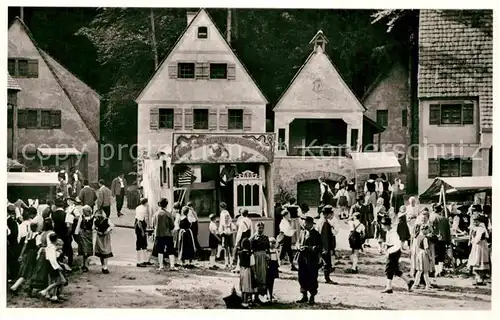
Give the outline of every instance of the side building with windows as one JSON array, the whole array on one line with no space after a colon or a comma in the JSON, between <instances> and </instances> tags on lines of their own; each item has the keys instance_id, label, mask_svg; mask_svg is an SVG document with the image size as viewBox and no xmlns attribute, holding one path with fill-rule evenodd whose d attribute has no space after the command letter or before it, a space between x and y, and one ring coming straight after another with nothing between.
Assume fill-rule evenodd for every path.
<instances>
[{"instance_id":1,"label":"side building with windows","mask_svg":"<svg viewBox=\"0 0 500 320\"><path fill-rule=\"evenodd\" d=\"M410 101L410 94L408 68L401 63L397 62L385 72L379 75L375 81L367 90L361 100L366 108L365 115L374 121L379 125L386 129L377 136L379 151L386 152L394 151L397 155L401 165L401 171L399 176L405 185L407 184L409 159L407 156L410 143L409 119Z\"/></svg>"},{"instance_id":2,"label":"side building with windows","mask_svg":"<svg viewBox=\"0 0 500 320\"><path fill-rule=\"evenodd\" d=\"M427 189L435 177L491 176L492 159L493 100L492 93L493 60L492 11L486 10L422 10L420 14L418 96L419 94L419 139L418 188L420 193Z\"/></svg>"},{"instance_id":3,"label":"side building with windows","mask_svg":"<svg viewBox=\"0 0 500 320\"><path fill-rule=\"evenodd\" d=\"M15 117L12 107L8 113L8 153L9 157L17 158L19 162L26 166L26 171L38 171L43 167L65 168L67 170L78 169L92 182L97 182L99 165L98 156L99 152L100 98L98 94L74 75L38 46L29 29L21 19L16 18L8 29L8 72L21 89L17 94L16 101L17 112ZM12 141L14 132L16 141Z\"/></svg>"},{"instance_id":4,"label":"side building with windows","mask_svg":"<svg viewBox=\"0 0 500 320\"><path fill-rule=\"evenodd\" d=\"M271 164L273 160L274 135L266 132L266 108L267 100L206 11L202 9L195 13L187 12L187 27L137 99L138 107L138 143L139 155L142 161L138 169L146 195L150 201L152 214L159 197L166 197L171 204L177 201L184 205L188 202L192 202L202 223L200 227L200 242L208 244L208 215L219 212L219 203L225 202L232 217L241 209L247 209L253 217L271 223L270 215L272 211ZM273 230L272 226L267 226L268 231Z\"/></svg>"}]
</instances>

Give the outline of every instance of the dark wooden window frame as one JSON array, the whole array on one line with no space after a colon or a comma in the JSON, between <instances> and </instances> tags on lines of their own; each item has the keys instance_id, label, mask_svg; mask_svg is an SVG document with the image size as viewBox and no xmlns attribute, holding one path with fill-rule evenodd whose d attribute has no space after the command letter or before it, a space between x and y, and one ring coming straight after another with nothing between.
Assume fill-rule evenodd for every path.
<instances>
[{"instance_id":1,"label":"dark wooden window frame","mask_svg":"<svg viewBox=\"0 0 500 320\"><path fill-rule=\"evenodd\" d=\"M195 79L196 62L178 62L178 68L177 72L178 72L177 78L180 79Z\"/></svg>"},{"instance_id":2,"label":"dark wooden window frame","mask_svg":"<svg viewBox=\"0 0 500 320\"><path fill-rule=\"evenodd\" d=\"M197 38L200 39L208 39L208 27L204 26L199 26L197 30Z\"/></svg>"},{"instance_id":3,"label":"dark wooden window frame","mask_svg":"<svg viewBox=\"0 0 500 320\"><path fill-rule=\"evenodd\" d=\"M194 108L193 111L193 129L198 130L208 130L209 128L209 109L207 108Z\"/></svg>"},{"instance_id":4,"label":"dark wooden window frame","mask_svg":"<svg viewBox=\"0 0 500 320\"><path fill-rule=\"evenodd\" d=\"M242 109L238 109L234 108L236 109L228 109L228 129L231 130L243 130L244 126L243 119L244 114L244 110Z\"/></svg>"},{"instance_id":5,"label":"dark wooden window frame","mask_svg":"<svg viewBox=\"0 0 500 320\"><path fill-rule=\"evenodd\" d=\"M282 150L286 151L286 129L284 128L279 128L278 131L278 150Z\"/></svg>"},{"instance_id":6,"label":"dark wooden window frame","mask_svg":"<svg viewBox=\"0 0 500 320\"><path fill-rule=\"evenodd\" d=\"M403 111L402 109L402 125L403 127L407 127L408 125L408 112L405 108Z\"/></svg>"},{"instance_id":7,"label":"dark wooden window frame","mask_svg":"<svg viewBox=\"0 0 500 320\"><path fill-rule=\"evenodd\" d=\"M220 79L226 80L228 72L227 63L210 63L209 68L209 74L210 74L209 78L212 80L222 80Z\"/></svg>"},{"instance_id":8,"label":"dark wooden window frame","mask_svg":"<svg viewBox=\"0 0 500 320\"><path fill-rule=\"evenodd\" d=\"M158 111L158 115L159 119L158 126L159 129L173 129L174 127L174 109L172 108L159 108Z\"/></svg>"},{"instance_id":9,"label":"dark wooden window frame","mask_svg":"<svg viewBox=\"0 0 500 320\"><path fill-rule=\"evenodd\" d=\"M429 159L429 167L432 165L437 165L437 172L434 173L428 170L428 178L445 177L465 177L472 176L473 172L473 162L471 158L451 157L453 158L441 158ZM454 170L457 174L451 174Z\"/></svg>"},{"instance_id":10,"label":"dark wooden window frame","mask_svg":"<svg viewBox=\"0 0 500 320\"><path fill-rule=\"evenodd\" d=\"M39 74L39 64L38 59L34 59L24 58L19 57L17 58L8 58L8 71L10 75L14 78L38 78ZM30 70L30 64L34 69L36 66L36 70Z\"/></svg>"},{"instance_id":11,"label":"dark wooden window frame","mask_svg":"<svg viewBox=\"0 0 500 320\"><path fill-rule=\"evenodd\" d=\"M463 101L451 101L432 103L429 104L429 125L455 126L468 125L473 125L475 122L475 109L476 104L472 101L467 100ZM454 110L450 110L453 108L460 108L460 110ZM461 113L459 117L457 117L457 112ZM453 111L456 113L453 116Z\"/></svg>"},{"instance_id":12,"label":"dark wooden window frame","mask_svg":"<svg viewBox=\"0 0 500 320\"><path fill-rule=\"evenodd\" d=\"M376 115L377 123L383 127L387 127L388 126L389 118L389 113L387 109L383 110L378 110L376 111Z\"/></svg>"}]
</instances>

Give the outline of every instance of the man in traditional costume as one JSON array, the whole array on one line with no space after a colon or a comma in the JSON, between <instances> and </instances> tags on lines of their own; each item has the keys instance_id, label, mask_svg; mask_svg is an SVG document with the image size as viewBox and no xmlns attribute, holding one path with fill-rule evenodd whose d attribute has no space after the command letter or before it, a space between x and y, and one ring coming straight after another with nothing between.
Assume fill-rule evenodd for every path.
<instances>
[{"instance_id":1,"label":"man in traditional costume","mask_svg":"<svg viewBox=\"0 0 500 320\"><path fill-rule=\"evenodd\" d=\"M301 232L298 244L298 249L299 251L297 259L298 269L298 278L300 286L300 290L303 296L297 303L305 303L314 304L316 295L318 290L318 271L320 267L320 255L322 251L322 241L320 233L314 228L314 218L308 216L303 218L305 221L304 228ZM308 292L310 296L308 300Z\"/></svg>"},{"instance_id":2,"label":"man in traditional costume","mask_svg":"<svg viewBox=\"0 0 500 320\"><path fill-rule=\"evenodd\" d=\"M336 239L333 233L331 225L328 221L332 218L333 214L333 206L328 205L323 208L322 214L320 218L316 227L321 236L322 242L322 258L324 262L323 268L324 272L325 282L329 284L335 284L330 278L330 274L332 271L332 257L335 253L336 243Z\"/></svg>"}]
</instances>

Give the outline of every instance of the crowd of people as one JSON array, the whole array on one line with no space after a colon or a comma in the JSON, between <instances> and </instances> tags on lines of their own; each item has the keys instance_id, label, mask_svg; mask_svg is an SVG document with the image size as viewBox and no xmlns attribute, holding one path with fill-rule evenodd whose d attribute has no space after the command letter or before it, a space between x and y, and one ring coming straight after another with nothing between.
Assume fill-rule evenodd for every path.
<instances>
[{"instance_id":1,"label":"crowd of people","mask_svg":"<svg viewBox=\"0 0 500 320\"><path fill-rule=\"evenodd\" d=\"M416 197L410 197L405 205L402 182L397 179L391 184L380 178L371 177L365 184L363 194L357 193L352 181L341 183L335 195L321 178L321 198L317 213L312 212L307 204L298 205L296 199L290 198L286 204L276 204L274 237L268 237L272 230L266 230L263 222L254 223L248 216L248 210L240 210L233 219L225 202L220 203L220 216L213 214L209 216L209 242L210 254L208 268L219 269L216 259L224 259L224 268L239 274L241 291L244 305L273 301L274 280L279 277L281 265L290 264L291 270L297 272L302 297L297 302L314 304L318 289L318 276L321 269L326 283L335 284L330 275L335 271L335 251L341 223L347 223L349 231L348 236L352 264L345 272L358 273L359 254L375 243L380 254L386 254L385 273L388 282L382 293L392 293L392 281L395 275L404 280L411 291L423 284L427 289L432 287L430 278L444 275L446 262L451 261L455 267L453 238L466 238L467 264L475 275L477 285L482 285L489 275L491 250L491 205L488 197L485 204L452 205L448 209L437 203L430 208L421 206ZM63 192L58 193L54 203L29 200L27 204L20 200L7 205L8 249L7 269L11 292L18 292L21 287L27 288L31 294L57 302L63 300L62 289L67 283L67 274L73 270L73 240L78 244L78 255L82 257L82 272L89 271L89 257L94 256L100 257L102 273L109 274L108 259L112 257L111 234L114 226L109 217L112 197L123 196L122 189L126 186L118 177L112 184L113 191L106 187L103 180L99 181L99 190L93 190L85 179L78 196L74 198ZM151 257L157 258L157 269L162 272L167 264L170 271L194 268L193 261L203 256L198 239L198 216L191 202L184 206L175 202L170 213L167 199L160 200L152 225L148 226L148 199L142 198L135 211L135 223L137 267L153 266ZM409 253L411 263L410 278L400 270L399 260L403 252ZM148 253L148 235L153 235L153 253Z\"/></svg>"}]
</instances>

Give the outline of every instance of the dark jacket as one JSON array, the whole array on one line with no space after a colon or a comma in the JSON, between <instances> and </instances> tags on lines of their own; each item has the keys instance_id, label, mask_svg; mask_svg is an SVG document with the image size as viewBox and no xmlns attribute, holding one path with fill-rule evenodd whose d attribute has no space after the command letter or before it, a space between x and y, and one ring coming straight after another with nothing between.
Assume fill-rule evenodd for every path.
<instances>
[{"instance_id":1,"label":"dark jacket","mask_svg":"<svg viewBox=\"0 0 500 320\"><path fill-rule=\"evenodd\" d=\"M335 239L332 230L331 225L325 220L321 227L320 233L322 242L322 250L323 252L327 252L331 251L335 249Z\"/></svg>"},{"instance_id":2,"label":"dark jacket","mask_svg":"<svg viewBox=\"0 0 500 320\"><path fill-rule=\"evenodd\" d=\"M441 215L436 214L432 214L430 218L430 223L432 227L433 233L436 236L442 241L446 243L451 243L451 235L450 224L447 218Z\"/></svg>"},{"instance_id":3,"label":"dark jacket","mask_svg":"<svg viewBox=\"0 0 500 320\"><path fill-rule=\"evenodd\" d=\"M320 233L316 229L312 228L309 232L306 230L302 230L300 236L299 249L300 251L299 260L310 266L315 266L319 265L320 259L320 255L322 252L322 239Z\"/></svg>"},{"instance_id":4,"label":"dark jacket","mask_svg":"<svg viewBox=\"0 0 500 320\"><path fill-rule=\"evenodd\" d=\"M94 206L97 198L96 191L92 188L89 186L84 186L86 187L82 188L79 194L79 197L82 202L83 205L89 205L92 209Z\"/></svg>"}]
</instances>

